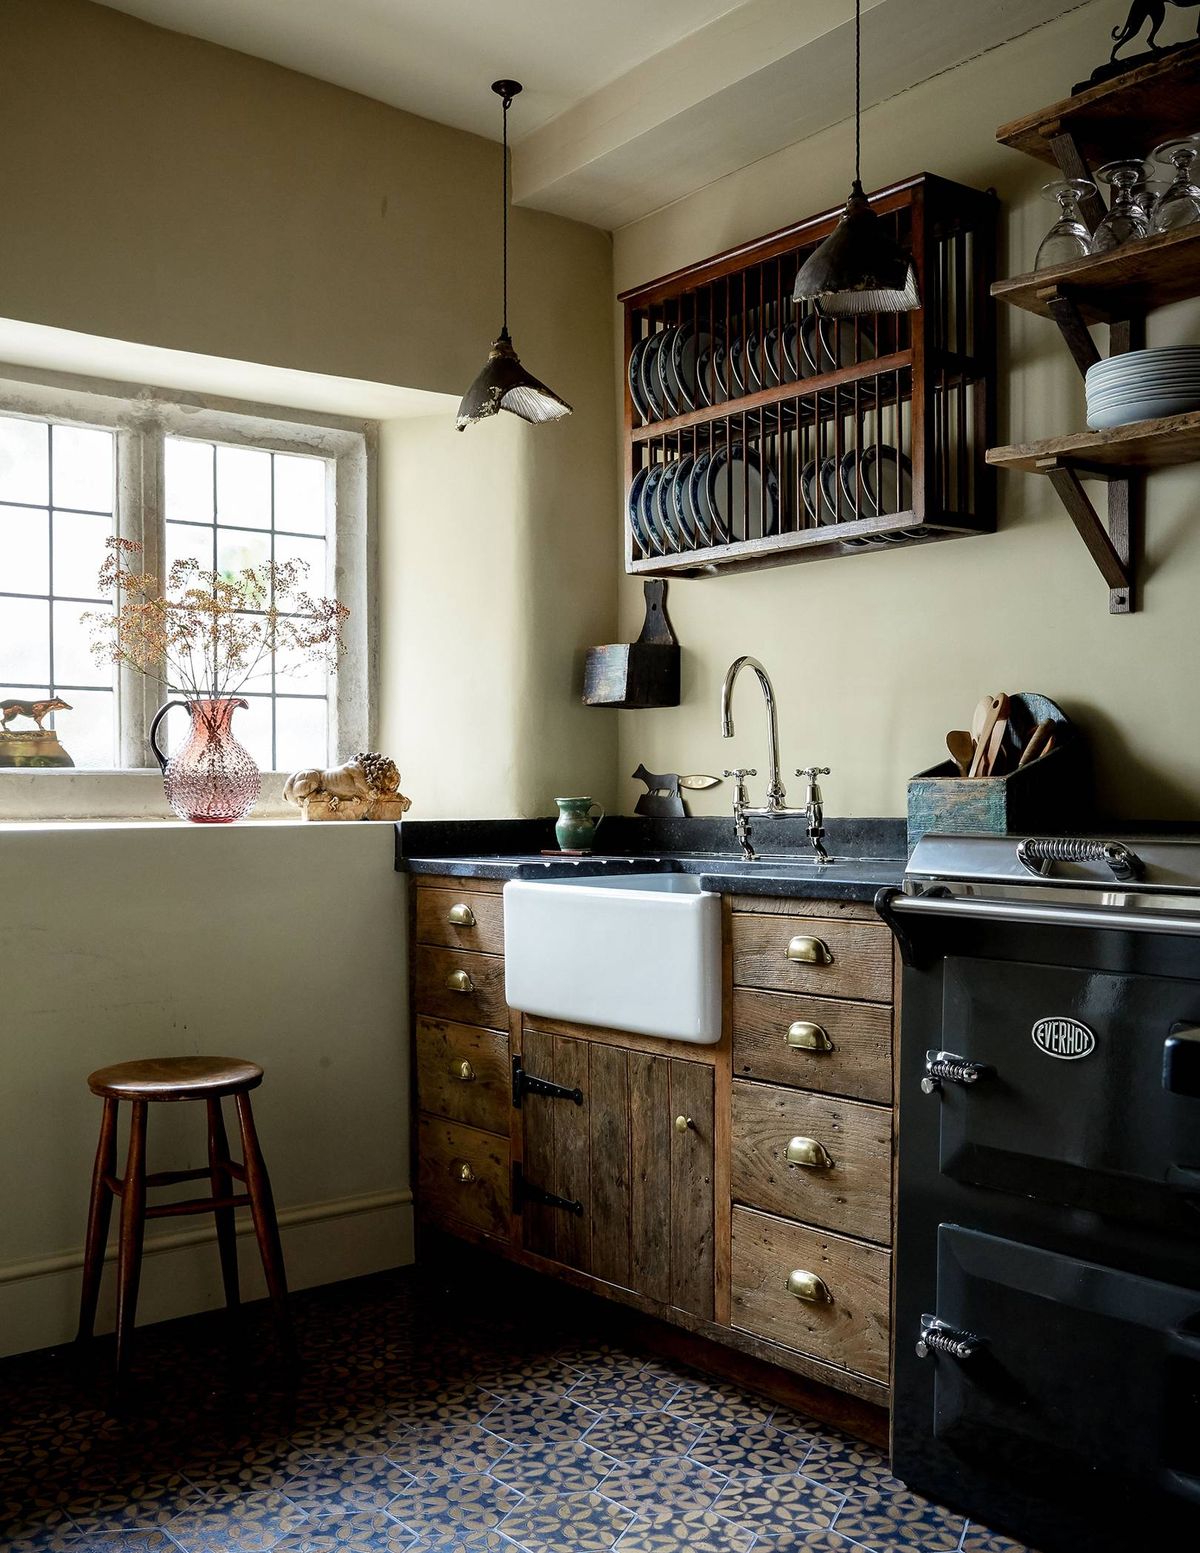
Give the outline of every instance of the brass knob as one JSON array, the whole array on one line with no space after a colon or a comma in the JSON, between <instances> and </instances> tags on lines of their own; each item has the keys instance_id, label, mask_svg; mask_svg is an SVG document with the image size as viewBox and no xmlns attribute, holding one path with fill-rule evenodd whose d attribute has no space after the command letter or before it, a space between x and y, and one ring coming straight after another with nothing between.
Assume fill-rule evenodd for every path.
<instances>
[{"instance_id":1,"label":"brass knob","mask_svg":"<svg viewBox=\"0 0 1200 1553\"><path fill-rule=\"evenodd\" d=\"M828 1052L833 1050L833 1044L826 1030L818 1024L809 1021L797 1020L790 1025L786 1034L786 1044L788 1048L818 1052Z\"/></svg>"},{"instance_id":2,"label":"brass knob","mask_svg":"<svg viewBox=\"0 0 1200 1553\"><path fill-rule=\"evenodd\" d=\"M465 994L475 991L473 982L468 972L462 969L458 969L449 973L446 978L445 983L447 990Z\"/></svg>"},{"instance_id":3,"label":"brass knob","mask_svg":"<svg viewBox=\"0 0 1200 1553\"><path fill-rule=\"evenodd\" d=\"M786 949L786 958L790 961L825 966L833 963L833 955L828 946L822 939L811 936L802 935L791 938Z\"/></svg>"},{"instance_id":4,"label":"brass knob","mask_svg":"<svg viewBox=\"0 0 1200 1553\"><path fill-rule=\"evenodd\" d=\"M471 908L464 903L455 903L448 911L448 921L453 925L465 927L472 927L476 925L476 918Z\"/></svg>"},{"instance_id":5,"label":"brass knob","mask_svg":"<svg viewBox=\"0 0 1200 1553\"><path fill-rule=\"evenodd\" d=\"M798 1299L810 1303L833 1304L833 1297L828 1287L819 1275L803 1269L795 1269L789 1275L787 1281L787 1292Z\"/></svg>"},{"instance_id":6,"label":"brass knob","mask_svg":"<svg viewBox=\"0 0 1200 1553\"><path fill-rule=\"evenodd\" d=\"M468 1060L464 1060L457 1066L456 1075L459 1080L464 1083L473 1081L476 1077L475 1071Z\"/></svg>"},{"instance_id":7,"label":"brass knob","mask_svg":"<svg viewBox=\"0 0 1200 1553\"><path fill-rule=\"evenodd\" d=\"M470 1163L465 1160L456 1160L451 1163L451 1172L460 1184L466 1185L475 1182L477 1177Z\"/></svg>"},{"instance_id":8,"label":"brass knob","mask_svg":"<svg viewBox=\"0 0 1200 1553\"><path fill-rule=\"evenodd\" d=\"M685 1133L691 1130L695 1130L695 1124L693 1119L684 1115L680 1115L675 1118L674 1127L680 1133Z\"/></svg>"},{"instance_id":9,"label":"brass knob","mask_svg":"<svg viewBox=\"0 0 1200 1553\"><path fill-rule=\"evenodd\" d=\"M817 1169L829 1169L833 1167L834 1161L822 1143L812 1138L797 1135L788 1142L785 1153L786 1162L791 1166L801 1166Z\"/></svg>"}]
</instances>

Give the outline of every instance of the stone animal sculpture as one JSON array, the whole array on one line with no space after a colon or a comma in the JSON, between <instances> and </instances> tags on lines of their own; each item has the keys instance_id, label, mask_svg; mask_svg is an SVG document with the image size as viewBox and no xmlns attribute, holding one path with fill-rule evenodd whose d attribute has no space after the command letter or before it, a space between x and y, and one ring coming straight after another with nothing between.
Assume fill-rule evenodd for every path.
<instances>
[{"instance_id":1,"label":"stone animal sculpture","mask_svg":"<svg viewBox=\"0 0 1200 1553\"><path fill-rule=\"evenodd\" d=\"M43 720L46 715L57 710L72 710L70 705L58 697L39 701L29 701L5 698L0 704L0 727L7 732L10 721L18 715L33 720L39 730L43 730Z\"/></svg>"},{"instance_id":2,"label":"stone animal sculpture","mask_svg":"<svg viewBox=\"0 0 1200 1553\"><path fill-rule=\"evenodd\" d=\"M1147 42L1151 50L1159 50L1155 39L1165 19L1167 3L1180 7L1200 7L1200 0L1134 0L1123 27L1113 29L1112 36L1115 40L1110 59L1116 60L1118 51L1127 43L1136 40L1148 21L1150 26ZM1200 35L1200 17L1198 17L1196 34Z\"/></svg>"},{"instance_id":3,"label":"stone animal sculpture","mask_svg":"<svg viewBox=\"0 0 1200 1553\"><path fill-rule=\"evenodd\" d=\"M306 819L400 819L412 801L399 792L400 775L393 761L379 753L361 752L343 765L326 770L316 768L299 771L290 776L284 787L284 798L301 809Z\"/></svg>"}]
</instances>

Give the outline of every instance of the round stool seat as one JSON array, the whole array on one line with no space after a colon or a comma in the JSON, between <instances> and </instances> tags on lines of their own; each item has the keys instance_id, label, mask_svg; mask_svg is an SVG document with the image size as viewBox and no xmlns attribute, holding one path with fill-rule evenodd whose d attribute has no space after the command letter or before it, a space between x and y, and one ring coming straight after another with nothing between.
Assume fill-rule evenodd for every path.
<instances>
[{"instance_id":1,"label":"round stool seat","mask_svg":"<svg viewBox=\"0 0 1200 1553\"><path fill-rule=\"evenodd\" d=\"M92 1073L87 1080L91 1092L102 1097L140 1101L180 1101L211 1098L248 1091L260 1085L264 1075L262 1067L250 1061L226 1057L197 1055L176 1057L139 1059L106 1067Z\"/></svg>"}]
</instances>

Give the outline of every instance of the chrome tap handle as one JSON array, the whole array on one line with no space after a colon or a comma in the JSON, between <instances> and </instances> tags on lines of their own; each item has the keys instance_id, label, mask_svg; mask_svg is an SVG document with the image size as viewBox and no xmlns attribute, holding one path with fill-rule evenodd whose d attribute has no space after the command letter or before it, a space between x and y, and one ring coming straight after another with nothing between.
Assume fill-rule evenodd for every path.
<instances>
[{"instance_id":1,"label":"chrome tap handle","mask_svg":"<svg viewBox=\"0 0 1200 1553\"><path fill-rule=\"evenodd\" d=\"M806 780L805 808L808 816L808 837L819 861L823 863L830 860L823 842L825 831L823 821L823 798L817 777L830 774L830 768L814 767L797 768L795 774Z\"/></svg>"},{"instance_id":2,"label":"chrome tap handle","mask_svg":"<svg viewBox=\"0 0 1200 1553\"><path fill-rule=\"evenodd\" d=\"M747 777L756 777L758 773L756 768L736 768L731 770L727 769L723 772L724 778L734 780L735 784L734 802L735 808L739 805L745 805L748 801L745 779Z\"/></svg>"},{"instance_id":3,"label":"chrome tap handle","mask_svg":"<svg viewBox=\"0 0 1200 1553\"><path fill-rule=\"evenodd\" d=\"M751 827L746 815L748 800L745 778L749 776L757 776L757 770L753 768L736 768L724 771L725 778L734 780L733 814L736 837L746 860L751 861L755 859L751 838Z\"/></svg>"}]
</instances>

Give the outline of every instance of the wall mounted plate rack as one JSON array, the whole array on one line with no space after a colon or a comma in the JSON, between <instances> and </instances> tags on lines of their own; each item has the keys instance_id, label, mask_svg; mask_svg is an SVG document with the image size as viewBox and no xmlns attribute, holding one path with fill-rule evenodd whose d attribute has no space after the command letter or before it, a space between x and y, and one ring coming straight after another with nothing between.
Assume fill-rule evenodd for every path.
<instances>
[{"instance_id":1,"label":"wall mounted plate rack","mask_svg":"<svg viewBox=\"0 0 1200 1553\"><path fill-rule=\"evenodd\" d=\"M625 566L629 573L701 576L991 531L995 526L994 476L984 456L994 438L995 324L990 288L994 274L996 198L925 173L872 194L872 206L912 256L922 306L911 312L832 320L791 302L799 264L837 225L839 207L622 294L625 320Z\"/></svg>"}]
</instances>

